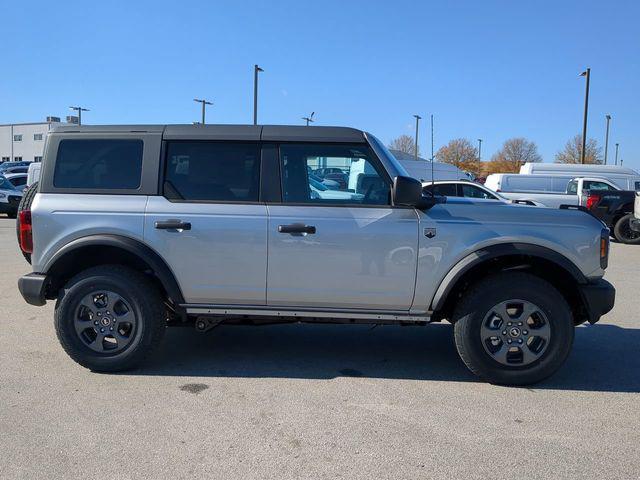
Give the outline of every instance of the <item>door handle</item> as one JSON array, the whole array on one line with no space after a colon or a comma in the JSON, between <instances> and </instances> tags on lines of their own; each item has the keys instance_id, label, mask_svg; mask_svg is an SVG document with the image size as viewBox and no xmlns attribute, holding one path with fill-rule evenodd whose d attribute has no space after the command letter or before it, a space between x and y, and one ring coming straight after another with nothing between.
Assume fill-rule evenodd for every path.
<instances>
[{"instance_id":1,"label":"door handle","mask_svg":"<svg viewBox=\"0 0 640 480\"><path fill-rule=\"evenodd\" d=\"M169 220L156 221L153 226L157 229L166 230L191 230L191 222L184 222L178 219L167 219Z\"/></svg>"},{"instance_id":2,"label":"door handle","mask_svg":"<svg viewBox=\"0 0 640 480\"><path fill-rule=\"evenodd\" d=\"M315 234L316 232L316 228L317 227L303 224L292 224L288 225L278 225L278 232L281 233L296 235Z\"/></svg>"}]
</instances>

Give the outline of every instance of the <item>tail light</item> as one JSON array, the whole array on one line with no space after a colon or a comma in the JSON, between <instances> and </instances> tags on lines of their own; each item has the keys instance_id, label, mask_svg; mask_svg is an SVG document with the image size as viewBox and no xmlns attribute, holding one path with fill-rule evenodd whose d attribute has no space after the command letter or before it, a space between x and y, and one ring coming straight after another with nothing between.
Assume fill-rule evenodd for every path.
<instances>
[{"instance_id":1,"label":"tail light","mask_svg":"<svg viewBox=\"0 0 640 480\"><path fill-rule=\"evenodd\" d=\"M600 245L600 262L601 268L606 269L608 265L608 261L610 240L610 233L609 229L604 228L601 232Z\"/></svg>"},{"instance_id":2,"label":"tail light","mask_svg":"<svg viewBox=\"0 0 640 480\"><path fill-rule=\"evenodd\" d=\"M601 195L590 193L589 193L586 200L586 209L591 210L597 206L601 199Z\"/></svg>"},{"instance_id":3,"label":"tail light","mask_svg":"<svg viewBox=\"0 0 640 480\"><path fill-rule=\"evenodd\" d=\"M19 243L21 250L25 253L32 253L33 251L32 219L31 212L30 210L24 210L19 213Z\"/></svg>"}]
</instances>

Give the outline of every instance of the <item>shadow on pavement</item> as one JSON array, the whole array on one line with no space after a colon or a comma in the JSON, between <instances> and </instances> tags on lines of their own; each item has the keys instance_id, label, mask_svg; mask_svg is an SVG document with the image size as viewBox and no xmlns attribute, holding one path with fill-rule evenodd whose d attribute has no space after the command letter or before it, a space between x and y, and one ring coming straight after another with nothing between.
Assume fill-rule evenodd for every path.
<instances>
[{"instance_id":1,"label":"shadow on pavement","mask_svg":"<svg viewBox=\"0 0 640 480\"><path fill-rule=\"evenodd\" d=\"M168 331L161 351L143 368L128 374L175 376L329 379L342 376L447 381L477 381L463 365L456 352L452 336L453 330L450 325L431 325L423 327L382 326L375 328L359 325L316 325L294 324L258 327L223 326L203 335L189 328L175 328ZM610 324L578 327L572 354L562 369L550 379L534 387L540 389L551 389L620 392L640 392L640 329L627 329Z\"/></svg>"}]
</instances>

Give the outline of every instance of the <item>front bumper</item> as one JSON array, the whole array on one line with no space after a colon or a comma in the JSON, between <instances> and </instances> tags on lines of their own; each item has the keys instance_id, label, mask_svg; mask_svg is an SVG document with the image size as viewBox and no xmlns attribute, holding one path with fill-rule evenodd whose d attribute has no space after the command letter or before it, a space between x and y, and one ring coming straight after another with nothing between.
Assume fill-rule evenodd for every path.
<instances>
[{"instance_id":1,"label":"front bumper","mask_svg":"<svg viewBox=\"0 0 640 480\"><path fill-rule=\"evenodd\" d=\"M18 288L21 294L27 303L37 306L43 306L46 302L46 290L48 282L47 276L39 273L30 273L19 278L18 283Z\"/></svg>"},{"instance_id":2,"label":"front bumper","mask_svg":"<svg viewBox=\"0 0 640 480\"><path fill-rule=\"evenodd\" d=\"M607 313L613 308L615 301L615 288L607 281L602 278L597 281L578 286L581 298L585 307L588 321L593 324L597 322L603 315Z\"/></svg>"}]
</instances>

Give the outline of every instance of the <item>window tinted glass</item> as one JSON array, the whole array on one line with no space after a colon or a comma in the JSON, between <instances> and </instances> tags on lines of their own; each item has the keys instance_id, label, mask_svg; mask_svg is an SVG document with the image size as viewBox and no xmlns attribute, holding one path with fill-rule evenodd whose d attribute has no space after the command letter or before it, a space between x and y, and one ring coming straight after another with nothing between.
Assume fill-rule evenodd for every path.
<instances>
[{"instance_id":1,"label":"window tinted glass","mask_svg":"<svg viewBox=\"0 0 640 480\"><path fill-rule=\"evenodd\" d=\"M142 166L143 141L134 139L118 139L108 140L91 139L87 140L62 140L59 145L53 179L54 187L62 188L103 189L135 189L140 186Z\"/></svg>"},{"instance_id":2,"label":"window tinted glass","mask_svg":"<svg viewBox=\"0 0 640 480\"><path fill-rule=\"evenodd\" d=\"M10 182L15 186L22 186L26 184L27 178L26 176L22 177L17 177L10 179Z\"/></svg>"},{"instance_id":3,"label":"window tinted glass","mask_svg":"<svg viewBox=\"0 0 640 480\"><path fill-rule=\"evenodd\" d=\"M614 190L611 186L603 182L595 181L584 181L583 184L583 189L588 190L596 190L605 191Z\"/></svg>"},{"instance_id":4,"label":"window tinted glass","mask_svg":"<svg viewBox=\"0 0 640 480\"><path fill-rule=\"evenodd\" d=\"M381 205L390 205L390 184L373 159L372 154L367 145L344 145L282 144L279 149L282 168L283 201L291 203L311 203Z\"/></svg>"},{"instance_id":5,"label":"window tinted glass","mask_svg":"<svg viewBox=\"0 0 640 480\"><path fill-rule=\"evenodd\" d=\"M223 202L246 201L259 201L259 154L257 143L222 143L199 141L192 142L170 142L168 148L165 178L165 196L169 198L197 201L219 201Z\"/></svg>"},{"instance_id":6,"label":"window tinted glass","mask_svg":"<svg viewBox=\"0 0 640 480\"><path fill-rule=\"evenodd\" d=\"M435 185L428 185L423 188L423 191L430 192L434 192L435 195L448 196L452 197L457 196L456 184L437 184Z\"/></svg>"},{"instance_id":7,"label":"window tinted glass","mask_svg":"<svg viewBox=\"0 0 640 480\"><path fill-rule=\"evenodd\" d=\"M464 197L486 199L495 199L498 198L492 195L478 187L471 185L461 184L462 190L462 196Z\"/></svg>"}]
</instances>

